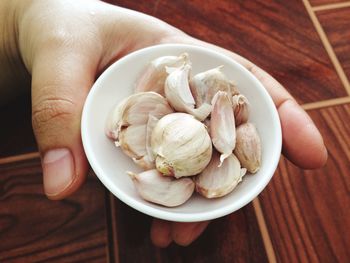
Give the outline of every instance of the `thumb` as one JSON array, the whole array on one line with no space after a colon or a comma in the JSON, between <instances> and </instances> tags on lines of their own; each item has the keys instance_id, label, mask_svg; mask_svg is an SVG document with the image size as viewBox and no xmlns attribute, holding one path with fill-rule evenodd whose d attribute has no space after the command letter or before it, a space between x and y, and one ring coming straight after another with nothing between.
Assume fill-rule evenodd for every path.
<instances>
[{"instance_id":1,"label":"thumb","mask_svg":"<svg viewBox=\"0 0 350 263\"><path fill-rule=\"evenodd\" d=\"M32 69L32 122L35 135L42 158L43 175L44 189L47 196L51 199L61 199L76 191L85 180L88 168L88 165L82 145L80 130L80 123L82 108L88 92L94 81L94 77L96 70L97 59L92 58L91 52L82 48L66 47L62 44L54 47L51 46L41 50L36 54Z\"/></svg>"}]
</instances>

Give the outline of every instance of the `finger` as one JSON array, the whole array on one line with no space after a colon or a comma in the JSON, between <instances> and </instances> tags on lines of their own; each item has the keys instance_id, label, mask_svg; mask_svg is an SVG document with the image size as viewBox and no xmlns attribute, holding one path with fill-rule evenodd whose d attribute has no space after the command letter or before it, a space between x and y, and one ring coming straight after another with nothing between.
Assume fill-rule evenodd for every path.
<instances>
[{"instance_id":1,"label":"finger","mask_svg":"<svg viewBox=\"0 0 350 263\"><path fill-rule=\"evenodd\" d=\"M281 84L263 70L254 65L247 65L248 69L258 78L265 87L271 96L278 110L280 119L283 138L283 154L292 162L301 168L312 169L321 167L327 162L327 151L322 136L312 120L309 116L286 90L285 90Z\"/></svg>"},{"instance_id":2,"label":"finger","mask_svg":"<svg viewBox=\"0 0 350 263\"><path fill-rule=\"evenodd\" d=\"M267 73L246 59L236 54L224 49L208 43L183 35L182 36L178 36L170 40L173 42L175 41L190 44L194 44L210 48L225 54L234 59L248 69L253 74L257 77L269 93L277 107L281 123L283 139L283 154L291 161L299 167L309 169L318 168L324 165L327 160L327 151L320 133L308 114L296 103L294 99L280 83Z\"/></svg>"},{"instance_id":3,"label":"finger","mask_svg":"<svg viewBox=\"0 0 350 263\"><path fill-rule=\"evenodd\" d=\"M187 223L177 222L173 222L171 226L171 230L172 238L176 244L183 246L187 246L189 245L201 235L206 228L210 222L211 221L202 221L204 222Z\"/></svg>"},{"instance_id":4,"label":"finger","mask_svg":"<svg viewBox=\"0 0 350 263\"><path fill-rule=\"evenodd\" d=\"M87 162L82 145L80 133L80 121L83 104L90 88L93 84L97 59L91 51L86 47L79 47L75 46L73 41L60 41L44 45L35 55L32 68L32 118L33 128L42 158L44 189L47 196L51 199L61 199L71 194L82 184L85 179L88 167Z\"/></svg>"},{"instance_id":5,"label":"finger","mask_svg":"<svg viewBox=\"0 0 350 263\"><path fill-rule=\"evenodd\" d=\"M153 244L158 247L164 248L168 246L172 241L171 234L171 222L158 219L153 219L150 236Z\"/></svg>"}]
</instances>

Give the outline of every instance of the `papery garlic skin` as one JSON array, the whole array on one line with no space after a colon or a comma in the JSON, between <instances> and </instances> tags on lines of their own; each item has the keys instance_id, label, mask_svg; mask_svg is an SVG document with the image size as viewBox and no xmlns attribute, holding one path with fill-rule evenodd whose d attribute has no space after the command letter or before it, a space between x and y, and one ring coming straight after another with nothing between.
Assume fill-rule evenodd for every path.
<instances>
[{"instance_id":1,"label":"papery garlic skin","mask_svg":"<svg viewBox=\"0 0 350 263\"><path fill-rule=\"evenodd\" d=\"M235 147L236 143L236 135L235 120L229 95L225 92L219 90L214 97L212 102L213 106L213 110L211 114L210 125L210 134L214 147L221 153L220 160L220 165L233 151Z\"/></svg>"},{"instance_id":2,"label":"papery garlic skin","mask_svg":"<svg viewBox=\"0 0 350 263\"><path fill-rule=\"evenodd\" d=\"M250 110L250 106L248 100L245 96L240 94L241 95L236 95L232 97L232 105L235 117L235 125L238 126L242 124L247 122L249 117Z\"/></svg>"},{"instance_id":3,"label":"papery garlic skin","mask_svg":"<svg viewBox=\"0 0 350 263\"><path fill-rule=\"evenodd\" d=\"M147 154L145 145L146 139L146 125L133 125L127 127L120 132L119 136L119 140L115 142L116 146L120 146L126 155L127 154L129 157L134 158L140 155L140 157Z\"/></svg>"},{"instance_id":4,"label":"papery garlic skin","mask_svg":"<svg viewBox=\"0 0 350 263\"><path fill-rule=\"evenodd\" d=\"M235 85L225 76L221 70L223 66L221 66L196 74L190 81L190 88L194 98L197 107L201 106L204 102L210 104L213 98L218 91L224 91L231 96L239 94L239 92Z\"/></svg>"},{"instance_id":5,"label":"papery garlic skin","mask_svg":"<svg viewBox=\"0 0 350 263\"><path fill-rule=\"evenodd\" d=\"M245 175L246 169L242 169L239 161L234 154L232 154L226 158L220 166L219 165L221 161L218 153L214 151L211 161L201 174L197 175L195 179L196 191L206 198L216 198L224 196L228 194L242 181L242 177Z\"/></svg>"},{"instance_id":6,"label":"papery garlic skin","mask_svg":"<svg viewBox=\"0 0 350 263\"><path fill-rule=\"evenodd\" d=\"M164 86L165 80L169 74L166 71L166 67L179 67L188 62L188 53L184 53L179 56L164 56L154 59L142 74L140 78L139 78L137 82L135 91L140 92L151 91L156 92L164 96Z\"/></svg>"},{"instance_id":7,"label":"papery garlic skin","mask_svg":"<svg viewBox=\"0 0 350 263\"><path fill-rule=\"evenodd\" d=\"M179 68L168 68L169 75L166 79L164 88L166 97L170 104L176 111L181 112L185 112L195 116L198 120L203 121L210 113L212 108L210 104L204 103L199 107L195 108L195 101L192 95L189 85L189 76L191 68L191 65L188 63Z\"/></svg>"},{"instance_id":8,"label":"papery garlic skin","mask_svg":"<svg viewBox=\"0 0 350 263\"><path fill-rule=\"evenodd\" d=\"M159 118L174 111L169 104L165 98L159 94L154 92L140 92L130 96L125 99L114 108L109 117L107 123L106 127L106 132L107 136L115 140L118 140L119 134L123 127L126 127L132 125L142 125L147 124L148 119L149 115Z\"/></svg>"},{"instance_id":9,"label":"papery garlic skin","mask_svg":"<svg viewBox=\"0 0 350 263\"><path fill-rule=\"evenodd\" d=\"M147 150L147 125L132 125L120 130L118 141L114 142L118 148L118 145L126 155L132 158L132 159L136 164L144 169L151 169L155 168L155 164L153 156L149 156Z\"/></svg>"},{"instance_id":10,"label":"papery garlic skin","mask_svg":"<svg viewBox=\"0 0 350 263\"><path fill-rule=\"evenodd\" d=\"M173 113L165 116L159 120L153 130L151 142L152 149L156 157L156 168L164 175L179 177L196 175L204 169L210 161L212 153L212 145L210 137L205 126L191 115L183 113Z\"/></svg>"},{"instance_id":11,"label":"papery garlic skin","mask_svg":"<svg viewBox=\"0 0 350 263\"><path fill-rule=\"evenodd\" d=\"M130 172L127 172L131 178L137 191L144 200L158 204L169 207L173 207L178 206L186 202L193 194L195 185L192 179L186 178L176 179L172 177L168 177L164 176L156 170L152 169L138 174Z\"/></svg>"},{"instance_id":12,"label":"papery garlic skin","mask_svg":"<svg viewBox=\"0 0 350 263\"><path fill-rule=\"evenodd\" d=\"M115 140L117 140L120 131L119 122L121 121L124 109L128 98L125 98L116 106L114 108L109 114L107 118L105 129L105 132L108 138Z\"/></svg>"},{"instance_id":13,"label":"papery garlic skin","mask_svg":"<svg viewBox=\"0 0 350 263\"><path fill-rule=\"evenodd\" d=\"M150 161L154 162L155 160L155 158L154 153L151 146L151 141L152 135L154 128L159 120L159 119L155 117L152 115L150 115L147 123L146 130L146 151Z\"/></svg>"},{"instance_id":14,"label":"papery garlic skin","mask_svg":"<svg viewBox=\"0 0 350 263\"><path fill-rule=\"evenodd\" d=\"M255 126L251 123L245 123L237 127L236 147L235 148L234 153L237 157L241 163L242 167L246 168L250 173L256 173L260 169L261 163L261 157L262 151L260 138Z\"/></svg>"}]
</instances>

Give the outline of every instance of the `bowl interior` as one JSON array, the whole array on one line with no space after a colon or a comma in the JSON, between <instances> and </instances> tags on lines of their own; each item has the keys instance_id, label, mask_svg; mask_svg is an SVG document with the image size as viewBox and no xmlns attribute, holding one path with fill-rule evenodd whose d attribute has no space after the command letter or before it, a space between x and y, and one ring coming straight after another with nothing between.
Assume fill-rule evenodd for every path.
<instances>
[{"instance_id":1,"label":"bowl interior","mask_svg":"<svg viewBox=\"0 0 350 263\"><path fill-rule=\"evenodd\" d=\"M168 44L151 47L137 51L121 59L112 65L101 75L92 88L85 103L82 120L82 138L86 154L93 170L105 186L118 198L130 206L148 215L166 220L187 222L213 219L230 213L240 208L252 200L260 193L270 180L277 166L281 149L281 129L277 112L271 98L261 84L250 72L228 57L202 47L174 44ZM192 75L218 66L223 65L223 72L235 82L240 92L247 97L251 105L251 113L249 121L255 124L260 135L262 143L262 166L258 173L245 176L243 181L230 194L221 198L208 200L194 193L191 199L181 206L173 208L168 208L144 201L137 193L126 171L141 171L120 149L115 147L114 143L105 136L105 124L107 116L111 109L123 99L133 93L135 81L150 61L160 56L167 55L178 55L184 52L188 53L193 66Z\"/></svg>"}]
</instances>

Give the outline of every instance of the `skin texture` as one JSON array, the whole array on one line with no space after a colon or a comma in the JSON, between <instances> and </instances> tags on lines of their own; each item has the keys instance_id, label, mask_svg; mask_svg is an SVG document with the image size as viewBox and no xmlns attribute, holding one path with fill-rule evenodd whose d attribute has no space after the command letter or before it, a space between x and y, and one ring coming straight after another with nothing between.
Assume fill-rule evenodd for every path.
<instances>
[{"instance_id":1,"label":"skin texture","mask_svg":"<svg viewBox=\"0 0 350 263\"><path fill-rule=\"evenodd\" d=\"M208 47L230 56L248 69L261 81L272 97L277 107L281 121L283 137L283 154L291 161L300 167L310 169L321 167L326 162L327 153L321 136L311 119L284 88L272 77L249 61L232 52L190 37L177 29L155 18L129 10L92 0L59 0L55 1L39 0L5 0L0 2L0 25L2 29L0 39L0 92L1 104L20 93L31 88L32 96L32 118L33 128L42 158L44 182L44 189L49 199L57 200L63 199L77 190L85 180L88 166L81 142L80 131L80 119L84 101L95 79L112 63L128 53L147 46L164 43L183 43ZM156 219L151 226L151 239L156 246L167 247L172 241L184 247L192 243L204 230L209 222L189 223L168 222ZM302 145L303 151L298 151ZM31 86L29 83L31 74Z\"/></svg>"}]
</instances>

